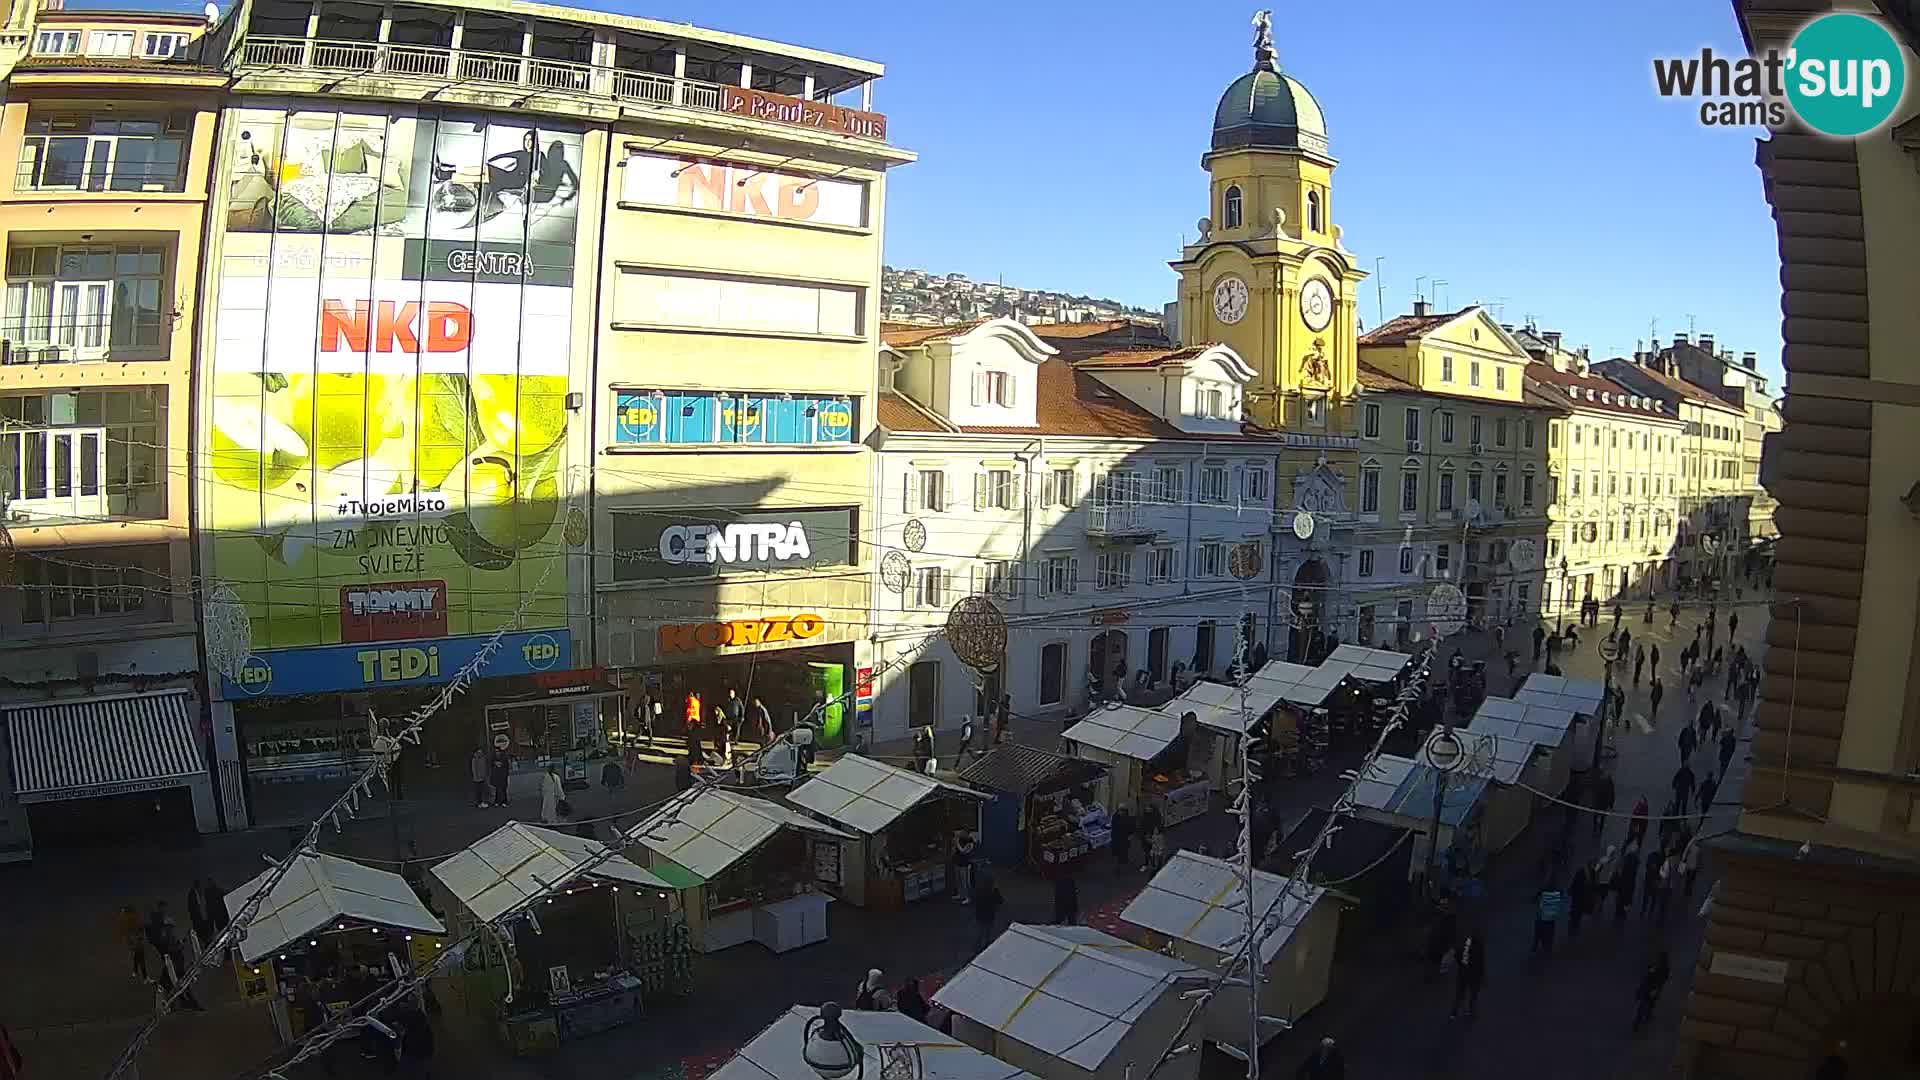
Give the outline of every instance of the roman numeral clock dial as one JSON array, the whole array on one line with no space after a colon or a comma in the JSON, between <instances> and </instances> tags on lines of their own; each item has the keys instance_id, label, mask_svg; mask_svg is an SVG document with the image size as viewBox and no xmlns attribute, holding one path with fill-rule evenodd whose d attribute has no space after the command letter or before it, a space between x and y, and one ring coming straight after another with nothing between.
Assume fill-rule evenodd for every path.
<instances>
[{"instance_id":1,"label":"roman numeral clock dial","mask_svg":"<svg viewBox=\"0 0 1920 1080\"><path fill-rule=\"evenodd\" d=\"M1213 308L1216 317L1224 324L1231 325L1239 323L1246 315L1249 295L1246 283L1240 277L1229 275L1220 279L1214 287L1212 296Z\"/></svg>"}]
</instances>

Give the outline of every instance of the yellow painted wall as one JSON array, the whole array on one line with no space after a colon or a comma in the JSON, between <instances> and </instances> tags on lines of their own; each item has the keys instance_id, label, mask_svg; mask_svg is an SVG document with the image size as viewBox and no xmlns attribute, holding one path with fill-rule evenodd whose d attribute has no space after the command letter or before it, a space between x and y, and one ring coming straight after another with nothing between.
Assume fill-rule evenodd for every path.
<instances>
[{"instance_id":1,"label":"yellow painted wall","mask_svg":"<svg viewBox=\"0 0 1920 1080\"><path fill-rule=\"evenodd\" d=\"M1270 234L1272 227L1271 209L1278 207L1286 212L1286 233L1310 244L1328 244L1332 242L1331 166L1300 156L1267 152L1247 151L1214 155L1209 160L1211 195L1208 212L1223 240ZM1243 224L1239 230L1225 229L1224 200L1227 188L1238 185L1243 191ZM1305 195L1310 191L1320 194L1322 209L1321 230L1310 230Z\"/></svg>"}]
</instances>

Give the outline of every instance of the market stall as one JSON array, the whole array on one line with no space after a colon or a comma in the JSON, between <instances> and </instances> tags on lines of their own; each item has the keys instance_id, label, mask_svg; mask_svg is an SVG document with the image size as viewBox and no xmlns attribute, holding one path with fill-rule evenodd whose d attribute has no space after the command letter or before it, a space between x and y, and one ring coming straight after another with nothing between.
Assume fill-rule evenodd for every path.
<instances>
[{"instance_id":1,"label":"market stall","mask_svg":"<svg viewBox=\"0 0 1920 1080\"><path fill-rule=\"evenodd\" d=\"M687 801L669 805L625 834L627 842L644 850L647 867L681 889L691 941L699 952L715 952L753 940L778 953L827 939L827 897L816 886L839 872L841 844L855 837L775 802L710 787Z\"/></svg>"},{"instance_id":2,"label":"market stall","mask_svg":"<svg viewBox=\"0 0 1920 1080\"><path fill-rule=\"evenodd\" d=\"M1161 709L1181 719L1189 750L1187 757L1189 773L1205 777L1209 791L1225 791L1229 781L1240 773L1240 756L1249 732L1263 730L1282 699L1274 686L1248 680L1244 693L1241 687L1208 681L1197 682ZM1205 808L1205 798L1200 800L1200 810Z\"/></svg>"},{"instance_id":3,"label":"market stall","mask_svg":"<svg viewBox=\"0 0 1920 1080\"><path fill-rule=\"evenodd\" d=\"M960 772L960 781L995 794L981 809L980 851L988 860L1004 865L1027 864L1046 869L1072 862L1106 846L1111 836L1104 807L1094 799L1093 786L1111 771L1108 765L1015 743L1007 743L995 748Z\"/></svg>"},{"instance_id":4,"label":"market stall","mask_svg":"<svg viewBox=\"0 0 1920 1080\"><path fill-rule=\"evenodd\" d=\"M1541 747L1541 761L1528 769L1523 781L1542 795L1558 796L1569 783L1578 740L1574 737L1575 715L1565 709L1490 696L1481 703L1465 730L1495 735L1503 741Z\"/></svg>"},{"instance_id":5,"label":"market stall","mask_svg":"<svg viewBox=\"0 0 1920 1080\"><path fill-rule=\"evenodd\" d=\"M1159 810L1164 825L1173 826L1206 811L1209 784L1204 773L1191 770L1180 714L1115 704L1093 712L1063 732L1062 737L1073 754L1111 767L1105 782L1095 786L1095 799L1112 814L1125 807L1137 815L1150 804Z\"/></svg>"},{"instance_id":6,"label":"market stall","mask_svg":"<svg viewBox=\"0 0 1920 1080\"><path fill-rule=\"evenodd\" d=\"M505 1044L524 1054L637 1020L645 1004L683 997L691 990L688 938L675 887L617 853L583 874L575 868L609 850L597 841L518 822L511 822L431 868L428 874L453 908L451 920L460 932L495 920L528 899L548 893L532 910L532 920L515 919L507 932L514 947L510 952L485 938L464 957L459 977L479 1013L496 1019Z\"/></svg>"},{"instance_id":7,"label":"market stall","mask_svg":"<svg viewBox=\"0 0 1920 1080\"><path fill-rule=\"evenodd\" d=\"M1208 973L1183 962L1088 927L1014 924L934 994L933 1003L953 1012L953 1036L976 1049L1047 1080L1123 1080L1141 1074L1170 1047L1190 1007L1181 995L1208 982ZM1155 1080L1190 1080L1197 1075L1201 1054L1176 1055L1154 1072Z\"/></svg>"},{"instance_id":8,"label":"market stall","mask_svg":"<svg viewBox=\"0 0 1920 1080\"><path fill-rule=\"evenodd\" d=\"M1513 700L1525 704L1563 710L1576 717L1571 738L1573 743L1570 766L1573 771L1587 771L1593 767L1597 744L1596 729L1606 696L1602 682L1535 673L1530 675L1513 696Z\"/></svg>"},{"instance_id":9,"label":"market stall","mask_svg":"<svg viewBox=\"0 0 1920 1080\"><path fill-rule=\"evenodd\" d=\"M979 805L987 799L987 793L849 753L787 795L788 802L856 836L842 845L837 875L820 877L825 888L853 904L889 910L945 891L947 870L956 831L979 829Z\"/></svg>"},{"instance_id":10,"label":"market stall","mask_svg":"<svg viewBox=\"0 0 1920 1080\"><path fill-rule=\"evenodd\" d=\"M1121 914L1122 922L1139 931L1138 943L1204 970L1221 970L1246 936L1248 911L1239 868L1225 861L1182 850L1174 854ZM1327 996L1342 905L1322 887L1304 883L1283 901L1287 878L1256 871L1252 912L1270 927L1260 942L1260 1014L1292 1022L1321 1003ZM1225 987L1209 1002L1205 1030L1207 1039L1247 1053L1249 1006L1245 987ZM1262 1045L1283 1029L1277 1025L1261 1033Z\"/></svg>"},{"instance_id":11,"label":"market stall","mask_svg":"<svg viewBox=\"0 0 1920 1080\"><path fill-rule=\"evenodd\" d=\"M268 1000L275 1028L284 1040L303 1034L306 1010L288 1008L296 998L318 1002L327 1015L338 1013L365 995L362 991L414 966L414 935L431 935L436 948L446 929L399 874L372 868L336 855L301 854L269 894L237 943L235 963L243 998ZM270 869L226 895L224 902L231 917L266 883Z\"/></svg>"},{"instance_id":12,"label":"market stall","mask_svg":"<svg viewBox=\"0 0 1920 1080\"><path fill-rule=\"evenodd\" d=\"M1030 1074L985 1054L936 1029L896 1011L859 1011L844 1009L837 1020L858 1045L863 1059L851 1072L877 1080L903 1076L911 1080L1039 1080ZM811 1024L817 1034L820 1007L795 1005L708 1076L708 1080L819 1080L821 1074L802 1056Z\"/></svg>"},{"instance_id":13,"label":"market stall","mask_svg":"<svg viewBox=\"0 0 1920 1080\"><path fill-rule=\"evenodd\" d=\"M1451 736L1459 743L1461 757L1458 771L1486 779L1489 783L1482 818L1482 843L1488 854L1503 850L1525 829L1531 818L1536 799L1523 778L1531 766L1540 772L1549 766L1549 758L1533 744L1485 731L1454 729ZM1437 730L1429 738L1429 743L1442 735Z\"/></svg>"},{"instance_id":14,"label":"market stall","mask_svg":"<svg viewBox=\"0 0 1920 1080\"><path fill-rule=\"evenodd\" d=\"M1327 672L1338 671L1345 677L1376 685L1391 684L1401 676L1411 662L1411 655L1395 651L1372 648L1353 644L1341 644L1318 666Z\"/></svg>"},{"instance_id":15,"label":"market stall","mask_svg":"<svg viewBox=\"0 0 1920 1080\"><path fill-rule=\"evenodd\" d=\"M1480 833L1482 802L1488 783L1485 778L1462 772L1447 774L1412 759L1391 755L1381 755L1355 786L1354 805L1357 817L1413 831L1409 873L1416 876L1424 873L1437 819L1437 851L1443 854L1458 849L1470 863L1476 861L1482 848ZM1436 784L1441 785L1436 806Z\"/></svg>"},{"instance_id":16,"label":"market stall","mask_svg":"<svg viewBox=\"0 0 1920 1080\"><path fill-rule=\"evenodd\" d=\"M1307 872L1307 880L1316 883L1337 882L1339 893L1356 901L1356 908L1345 913L1340 931L1348 936L1395 924L1409 897L1411 834L1406 829L1363 818L1349 817L1339 823L1338 841L1322 846ZM1309 849L1330 812L1322 807L1307 810L1276 846L1276 854L1268 864L1279 874L1293 873L1299 853Z\"/></svg>"}]
</instances>

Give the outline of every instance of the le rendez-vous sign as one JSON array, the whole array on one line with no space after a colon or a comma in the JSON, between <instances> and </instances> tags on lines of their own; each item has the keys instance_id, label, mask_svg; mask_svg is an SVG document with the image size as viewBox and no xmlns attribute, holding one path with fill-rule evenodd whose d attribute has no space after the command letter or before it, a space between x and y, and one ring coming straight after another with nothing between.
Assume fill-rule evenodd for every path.
<instances>
[{"instance_id":1,"label":"le rendez-vous sign","mask_svg":"<svg viewBox=\"0 0 1920 1080\"><path fill-rule=\"evenodd\" d=\"M722 86L720 90L720 111L770 121L881 141L886 139L887 120L884 115L755 89Z\"/></svg>"}]
</instances>

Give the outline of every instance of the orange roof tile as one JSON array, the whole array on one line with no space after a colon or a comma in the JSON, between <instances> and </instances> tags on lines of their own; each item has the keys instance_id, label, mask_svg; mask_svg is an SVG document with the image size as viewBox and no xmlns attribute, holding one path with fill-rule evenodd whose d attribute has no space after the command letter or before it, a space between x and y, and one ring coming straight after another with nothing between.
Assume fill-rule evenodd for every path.
<instances>
[{"instance_id":1,"label":"orange roof tile","mask_svg":"<svg viewBox=\"0 0 1920 1080\"><path fill-rule=\"evenodd\" d=\"M1557 405L1569 402L1587 408L1597 408L1634 415L1659 416L1675 419L1674 414L1645 407L1636 408L1630 403L1635 397L1644 402L1652 399L1633 388L1599 375L1556 370L1551 364L1536 362L1527 365L1525 372L1529 387L1537 385L1547 391L1547 399ZM1588 398L1589 391L1596 397Z\"/></svg>"},{"instance_id":2,"label":"orange roof tile","mask_svg":"<svg viewBox=\"0 0 1920 1080\"><path fill-rule=\"evenodd\" d=\"M1105 321L1036 323L1029 325L1029 329L1044 339L1068 339L1089 337L1128 327L1134 324L1126 320L1103 320Z\"/></svg>"},{"instance_id":3,"label":"orange roof tile","mask_svg":"<svg viewBox=\"0 0 1920 1080\"><path fill-rule=\"evenodd\" d=\"M1425 315L1400 315L1358 338L1359 345L1398 345L1420 336L1466 313L1470 308L1447 313L1440 313Z\"/></svg>"},{"instance_id":4,"label":"orange roof tile","mask_svg":"<svg viewBox=\"0 0 1920 1080\"><path fill-rule=\"evenodd\" d=\"M1111 350L1073 358L1069 361L1077 368L1121 369L1151 367L1164 363L1181 361L1199 355L1212 345L1200 345L1171 349L1140 348Z\"/></svg>"},{"instance_id":5,"label":"orange roof tile","mask_svg":"<svg viewBox=\"0 0 1920 1080\"><path fill-rule=\"evenodd\" d=\"M1091 323L1051 323L1033 324L1028 329L1067 358L1093 355L1098 353L1131 349L1173 349L1173 344L1160 327L1126 320L1111 320Z\"/></svg>"},{"instance_id":6,"label":"orange roof tile","mask_svg":"<svg viewBox=\"0 0 1920 1080\"><path fill-rule=\"evenodd\" d=\"M1357 368L1358 382L1362 388L1379 391L1402 391L1417 392L1417 387L1366 363L1358 363Z\"/></svg>"},{"instance_id":7,"label":"orange roof tile","mask_svg":"<svg viewBox=\"0 0 1920 1080\"><path fill-rule=\"evenodd\" d=\"M1636 364L1628 360L1617 358L1604 363L1628 366L1636 373L1675 396L1692 400L1699 403L1744 416L1743 410L1706 390L1684 380L1648 366Z\"/></svg>"},{"instance_id":8,"label":"orange roof tile","mask_svg":"<svg viewBox=\"0 0 1920 1080\"><path fill-rule=\"evenodd\" d=\"M1193 439L1112 389L1087 372L1076 371L1070 363L1051 357L1039 364L1035 427L967 426L962 431L980 434L1040 434L1120 438L1166 439Z\"/></svg>"},{"instance_id":9,"label":"orange roof tile","mask_svg":"<svg viewBox=\"0 0 1920 1080\"><path fill-rule=\"evenodd\" d=\"M933 326L910 323L881 323L881 338L884 343L895 347L908 348L930 342L960 335L981 325L981 320L951 325Z\"/></svg>"},{"instance_id":10,"label":"orange roof tile","mask_svg":"<svg viewBox=\"0 0 1920 1080\"><path fill-rule=\"evenodd\" d=\"M954 428L906 397L894 391L885 391L880 394L877 400L876 422L890 432L917 433L941 433L952 432Z\"/></svg>"}]
</instances>

